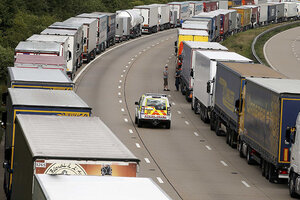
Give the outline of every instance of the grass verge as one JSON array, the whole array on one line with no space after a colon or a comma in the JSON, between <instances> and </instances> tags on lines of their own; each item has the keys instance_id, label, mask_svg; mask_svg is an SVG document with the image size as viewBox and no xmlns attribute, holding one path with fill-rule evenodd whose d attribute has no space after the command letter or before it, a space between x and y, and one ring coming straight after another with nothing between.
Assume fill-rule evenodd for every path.
<instances>
[{"instance_id":1,"label":"grass verge","mask_svg":"<svg viewBox=\"0 0 300 200\"><path fill-rule=\"evenodd\" d=\"M244 56L255 61L256 60L254 56L252 55L251 46L252 42L256 36L265 31L271 28L286 24L291 22L286 22L282 23L276 24L271 24L267 26L260 27L243 32L238 33L229 37L220 43L229 49L229 51L232 51ZM265 62L264 56L263 53L263 47L266 41L271 37L276 34L280 32L294 27L299 26L299 24L295 25L294 23L293 25L280 28L270 32L259 39L256 44L255 47L256 52L259 57Z\"/></svg>"}]
</instances>

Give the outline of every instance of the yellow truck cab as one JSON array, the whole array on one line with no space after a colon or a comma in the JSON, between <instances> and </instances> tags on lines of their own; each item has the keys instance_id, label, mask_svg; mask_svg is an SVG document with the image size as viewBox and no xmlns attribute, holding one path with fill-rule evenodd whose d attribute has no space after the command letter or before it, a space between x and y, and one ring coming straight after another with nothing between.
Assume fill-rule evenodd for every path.
<instances>
[{"instance_id":1,"label":"yellow truck cab","mask_svg":"<svg viewBox=\"0 0 300 200\"><path fill-rule=\"evenodd\" d=\"M167 97L167 95L163 94L144 93L140 98L138 102L135 102L135 105L137 105L135 112L135 123L139 126L137 127L142 127L143 124L148 122L155 126L157 126L161 124L165 125L167 129L170 129L171 121L171 112L170 108L171 106Z\"/></svg>"}]
</instances>

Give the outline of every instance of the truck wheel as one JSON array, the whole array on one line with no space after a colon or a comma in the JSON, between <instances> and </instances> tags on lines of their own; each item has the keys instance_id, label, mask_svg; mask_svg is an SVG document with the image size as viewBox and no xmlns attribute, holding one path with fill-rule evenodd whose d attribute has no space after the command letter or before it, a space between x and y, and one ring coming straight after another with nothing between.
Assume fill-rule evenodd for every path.
<instances>
[{"instance_id":1,"label":"truck wheel","mask_svg":"<svg viewBox=\"0 0 300 200\"><path fill-rule=\"evenodd\" d=\"M266 171L266 161L263 159L262 158L261 165L262 176L265 177L266 173L265 175Z\"/></svg>"},{"instance_id":2,"label":"truck wheel","mask_svg":"<svg viewBox=\"0 0 300 200\"><path fill-rule=\"evenodd\" d=\"M216 122L216 124L215 129L217 137L218 136L222 136L222 130L221 132L220 127L221 123L219 119L217 117Z\"/></svg>"},{"instance_id":3,"label":"truck wheel","mask_svg":"<svg viewBox=\"0 0 300 200\"><path fill-rule=\"evenodd\" d=\"M211 112L210 126L210 130L213 131L215 131L215 119L214 112Z\"/></svg>"},{"instance_id":4,"label":"truck wheel","mask_svg":"<svg viewBox=\"0 0 300 200\"><path fill-rule=\"evenodd\" d=\"M182 95L186 95L184 94L186 93L184 89L184 86L181 81L180 87Z\"/></svg>"},{"instance_id":5,"label":"truck wheel","mask_svg":"<svg viewBox=\"0 0 300 200\"><path fill-rule=\"evenodd\" d=\"M243 153L243 142L241 141L238 146L239 155L242 159L243 158L245 157Z\"/></svg>"},{"instance_id":6,"label":"truck wheel","mask_svg":"<svg viewBox=\"0 0 300 200\"><path fill-rule=\"evenodd\" d=\"M226 134L226 142L229 146L230 137L230 133L232 131L228 128L227 127Z\"/></svg>"},{"instance_id":7,"label":"truck wheel","mask_svg":"<svg viewBox=\"0 0 300 200\"><path fill-rule=\"evenodd\" d=\"M269 182L274 183L279 179L276 177L275 168L273 165L274 164L269 163L269 168L268 172L269 172L268 178Z\"/></svg>"},{"instance_id":8,"label":"truck wheel","mask_svg":"<svg viewBox=\"0 0 300 200\"><path fill-rule=\"evenodd\" d=\"M208 113L208 109L204 107L203 109L204 121L206 124L210 123L210 121Z\"/></svg>"},{"instance_id":9,"label":"truck wheel","mask_svg":"<svg viewBox=\"0 0 300 200\"><path fill-rule=\"evenodd\" d=\"M234 140L236 133L235 135L235 131L231 130L230 135L229 145L233 148L235 149L236 147L235 138Z\"/></svg>"},{"instance_id":10,"label":"truck wheel","mask_svg":"<svg viewBox=\"0 0 300 200\"><path fill-rule=\"evenodd\" d=\"M166 129L170 129L171 123L171 121L168 121L166 124Z\"/></svg>"},{"instance_id":11,"label":"truck wheel","mask_svg":"<svg viewBox=\"0 0 300 200\"><path fill-rule=\"evenodd\" d=\"M87 63L89 63L91 59L91 54L88 54L87 57Z\"/></svg>"},{"instance_id":12,"label":"truck wheel","mask_svg":"<svg viewBox=\"0 0 300 200\"><path fill-rule=\"evenodd\" d=\"M289 184L288 182L289 188L289 192L291 197L294 198L296 198L300 196L296 193L295 188L295 184L297 176L296 176L294 172L291 172L289 179Z\"/></svg>"}]
</instances>

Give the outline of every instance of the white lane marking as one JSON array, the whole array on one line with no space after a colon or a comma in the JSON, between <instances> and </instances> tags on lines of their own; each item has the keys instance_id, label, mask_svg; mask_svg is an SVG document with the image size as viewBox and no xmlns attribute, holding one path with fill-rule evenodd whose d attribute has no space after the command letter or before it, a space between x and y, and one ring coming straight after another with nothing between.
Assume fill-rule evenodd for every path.
<instances>
[{"instance_id":1,"label":"white lane marking","mask_svg":"<svg viewBox=\"0 0 300 200\"><path fill-rule=\"evenodd\" d=\"M133 61L134 59L135 58L130 59Z\"/></svg>"},{"instance_id":2,"label":"white lane marking","mask_svg":"<svg viewBox=\"0 0 300 200\"><path fill-rule=\"evenodd\" d=\"M121 75L122 78L124 75Z\"/></svg>"},{"instance_id":3,"label":"white lane marking","mask_svg":"<svg viewBox=\"0 0 300 200\"><path fill-rule=\"evenodd\" d=\"M249 188L250 186L251 185L247 184L247 182L243 181L241 181L245 186Z\"/></svg>"},{"instance_id":4,"label":"white lane marking","mask_svg":"<svg viewBox=\"0 0 300 200\"><path fill-rule=\"evenodd\" d=\"M187 121L184 122L188 125L189 125L189 122Z\"/></svg>"},{"instance_id":5,"label":"white lane marking","mask_svg":"<svg viewBox=\"0 0 300 200\"><path fill-rule=\"evenodd\" d=\"M124 72L126 72L125 68L123 71Z\"/></svg>"},{"instance_id":6,"label":"white lane marking","mask_svg":"<svg viewBox=\"0 0 300 200\"><path fill-rule=\"evenodd\" d=\"M119 80L120 83L122 83L122 80Z\"/></svg>"},{"instance_id":7,"label":"white lane marking","mask_svg":"<svg viewBox=\"0 0 300 200\"><path fill-rule=\"evenodd\" d=\"M157 43L157 45L161 43L157 42L156 45Z\"/></svg>"},{"instance_id":8,"label":"white lane marking","mask_svg":"<svg viewBox=\"0 0 300 200\"><path fill-rule=\"evenodd\" d=\"M206 147L208 150L212 150L210 146L206 145Z\"/></svg>"},{"instance_id":9,"label":"white lane marking","mask_svg":"<svg viewBox=\"0 0 300 200\"><path fill-rule=\"evenodd\" d=\"M150 160L148 158L144 158L146 163L150 163Z\"/></svg>"},{"instance_id":10,"label":"white lane marking","mask_svg":"<svg viewBox=\"0 0 300 200\"><path fill-rule=\"evenodd\" d=\"M138 148L142 148L141 147L139 143L136 143L136 147Z\"/></svg>"},{"instance_id":11,"label":"white lane marking","mask_svg":"<svg viewBox=\"0 0 300 200\"><path fill-rule=\"evenodd\" d=\"M121 92L119 92L118 95L121 96Z\"/></svg>"},{"instance_id":12,"label":"white lane marking","mask_svg":"<svg viewBox=\"0 0 300 200\"><path fill-rule=\"evenodd\" d=\"M167 60L167 63L169 63L169 60Z\"/></svg>"},{"instance_id":13,"label":"white lane marking","mask_svg":"<svg viewBox=\"0 0 300 200\"><path fill-rule=\"evenodd\" d=\"M169 38L165 39L168 40L169 40Z\"/></svg>"},{"instance_id":14,"label":"white lane marking","mask_svg":"<svg viewBox=\"0 0 300 200\"><path fill-rule=\"evenodd\" d=\"M131 40L120 45L118 45L110 49L109 49L103 53L97 56L96 59L94 59L83 68L77 75L74 79L74 83L76 83L78 79L91 64L98 60L98 58L102 57L112 51L118 48L129 44L130 43L132 43L136 41L150 37L152 37L156 35L159 35L160 33L159 31L159 33L148 35L150 36L145 36L132 40ZM170 31L164 31L164 33L167 32L172 31L172 29L168 30Z\"/></svg>"},{"instance_id":15,"label":"white lane marking","mask_svg":"<svg viewBox=\"0 0 300 200\"><path fill-rule=\"evenodd\" d=\"M195 137L196 136L198 136L200 135L196 132L194 132Z\"/></svg>"},{"instance_id":16,"label":"white lane marking","mask_svg":"<svg viewBox=\"0 0 300 200\"><path fill-rule=\"evenodd\" d=\"M168 97L171 97L171 95L168 95Z\"/></svg>"},{"instance_id":17,"label":"white lane marking","mask_svg":"<svg viewBox=\"0 0 300 200\"><path fill-rule=\"evenodd\" d=\"M297 58L297 60L300 60L300 58Z\"/></svg>"},{"instance_id":18,"label":"white lane marking","mask_svg":"<svg viewBox=\"0 0 300 200\"><path fill-rule=\"evenodd\" d=\"M164 40L161 40L161 42L164 42Z\"/></svg>"},{"instance_id":19,"label":"white lane marking","mask_svg":"<svg viewBox=\"0 0 300 200\"><path fill-rule=\"evenodd\" d=\"M119 100L119 103L122 103L122 100Z\"/></svg>"},{"instance_id":20,"label":"white lane marking","mask_svg":"<svg viewBox=\"0 0 300 200\"><path fill-rule=\"evenodd\" d=\"M133 56L135 57L139 56L137 55Z\"/></svg>"},{"instance_id":21,"label":"white lane marking","mask_svg":"<svg viewBox=\"0 0 300 200\"><path fill-rule=\"evenodd\" d=\"M181 115L181 111L177 111L179 115L180 113Z\"/></svg>"},{"instance_id":22,"label":"white lane marking","mask_svg":"<svg viewBox=\"0 0 300 200\"><path fill-rule=\"evenodd\" d=\"M173 101L172 104L172 105L176 105Z\"/></svg>"},{"instance_id":23,"label":"white lane marking","mask_svg":"<svg viewBox=\"0 0 300 200\"><path fill-rule=\"evenodd\" d=\"M126 118L123 119L125 120L123 121L128 122L128 119Z\"/></svg>"},{"instance_id":24,"label":"white lane marking","mask_svg":"<svg viewBox=\"0 0 300 200\"><path fill-rule=\"evenodd\" d=\"M227 167L228 166L224 161L220 161L223 165Z\"/></svg>"},{"instance_id":25,"label":"white lane marking","mask_svg":"<svg viewBox=\"0 0 300 200\"><path fill-rule=\"evenodd\" d=\"M131 62L128 62L128 64L131 64Z\"/></svg>"},{"instance_id":26,"label":"white lane marking","mask_svg":"<svg viewBox=\"0 0 300 200\"><path fill-rule=\"evenodd\" d=\"M131 129L129 129L129 133L131 133L132 135L133 131L132 129Z\"/></svg>"},{"instance_id":27,"label":"white lane marking","mask_svg":"<svg viewBox=\"0 0 300 200\"><path fill-rule=\"evenodd\" d=\"M142 52L139 52L139 54L142 54Z\"/></svg>"},{"instance_id":28,"label":"white lane marking","mask_svg":"<svg viewBox=\"0 0 300 200\"><path fill-rule=\"evenodd\" d=\"M173 58L171 57L170 55L169 59Z\"/></svg>"},{"instance_id":29,"label":"white lane marking","mask_svg":"<svg viewBox=\"0 0 300 200\"><path fill-rule=\"evenodd\" d=\"M148 46L147 49L150 49L152 47Z\"/></svg>"},{"instance_id":30,"label":"white lane marking","mask_svg":"<svg viewBox=\"0 0 300 200\"><path fill-rule=\"evenodd\" d=\"M155 44L151 45L153 47L156 45L153 45Z\"/></svg>"},{"instance_id":31,"label":"white lane marking","mask_svg":"<svg viewBox=\"0 0 300 200\"><path fill-rule=\"evenodd\" d=\"M144 53L146 50L147 49L143 49Z\"/></svg>"},{"instance_id":32,"label":"white lane marking","mask_svg":"<svg viewBox=\"0 0 300 200\"><path fill-rule=\"evenodd\" d=\"M122 86L118 86L119 90L121 87Z\"/></svg>"},{"instance_id":33,"label":"white lane marking","mask_svg":"<svg viewBox=\"0 0 300 200\"><path fill-rule=\"evenodd\" d=\"M162 179L159 177L157 177L158 182L162 184L163 183L164 183Z\"/></svg>"},{"instance_id":34,"label":"white lane marking","mask_svg":"<svg viewBox=\"0 0 300 200\"><path fill-rule=\"evenodd\" d=\"M125 109L123 108L120 110L123 112L125 112Z\"/></svg>"}]
</instances>

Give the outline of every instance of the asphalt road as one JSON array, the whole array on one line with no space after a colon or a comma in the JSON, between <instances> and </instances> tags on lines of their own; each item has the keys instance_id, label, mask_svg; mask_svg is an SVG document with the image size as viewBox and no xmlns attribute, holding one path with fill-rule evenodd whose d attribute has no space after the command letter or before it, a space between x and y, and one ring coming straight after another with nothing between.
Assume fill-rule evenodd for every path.
<instances>
[{"instance_id":1,"label":"asphalt road","mask_svg":"<svg viewBox=\"0 0 300 200\"><path fill-rule=\"evenodd\" d=\"M106 123L121 140L141 161L138 176L151 178L174 199L195 200L202 199L206 200L275 199L289 199L287 184L272 184L262 177L259 166L249 166L244 159L240 158L237 151L226 145L224 137L219 137L209 130L209 126L201 121L199 115L195 115L180 92L175 91L174 80L175 69L174 44L176 36L176 30L170 30L129 41L111 49L88 65L76 81L76 91L93 109L93 115L98 116ZM167 93L172 103L172 124L170 129L146 127L138 128L134 123L134 104L144 92ZM170 92L163 92L163 79L162 74L164 65L169 64L169 84Z\"/></svg>"},{"instance_id":2,"label":"asphalt road","mask_svg":"<svg viewBox=\"0 0 300 200\"><path fill-rule=\"evenodd\" d=\"M268 40L264 47L264 53L265 57L270 65L277 70L289 77L295 79L300 79L300 27L296 27L277 34Z\"/></svg>"}]
</instances>

